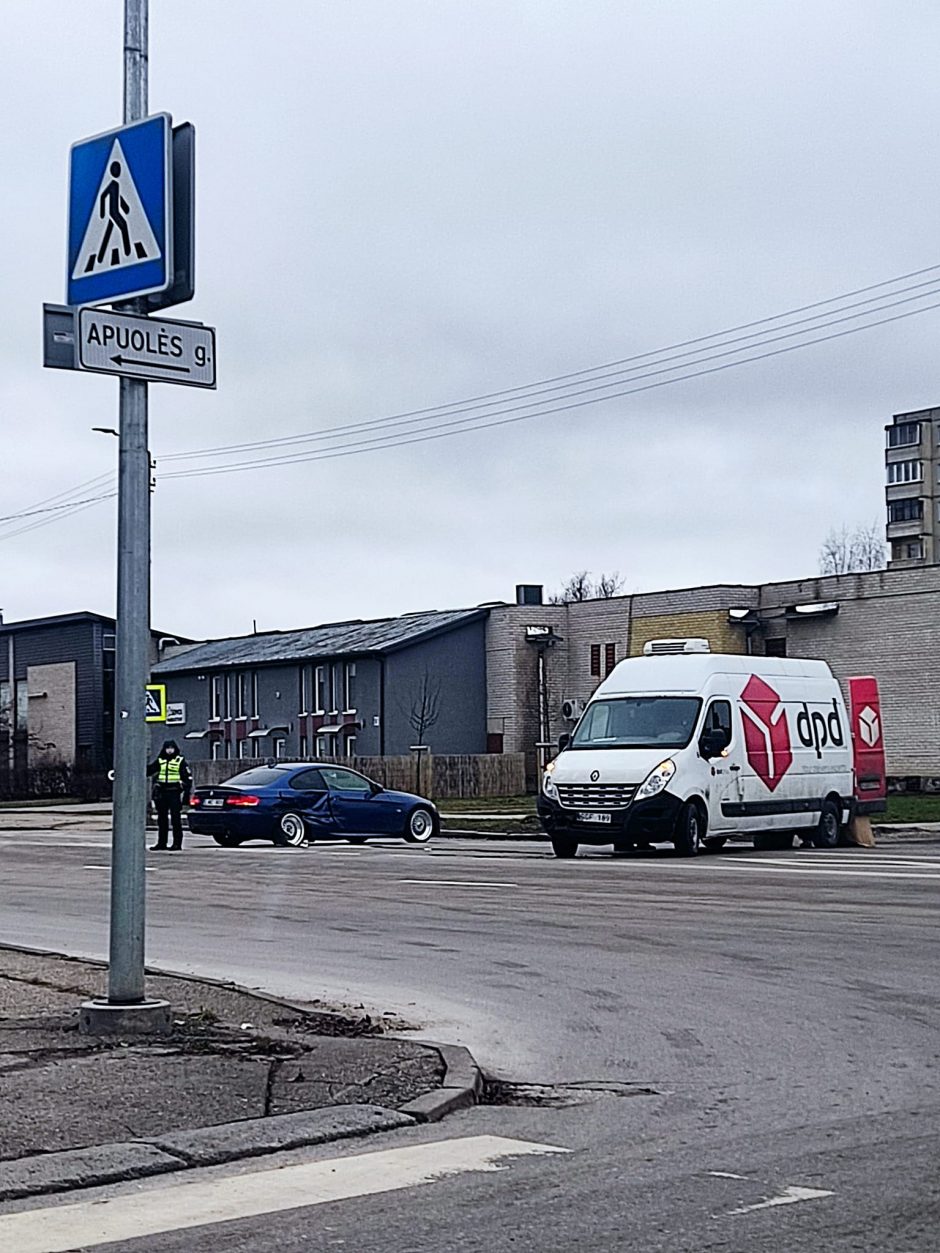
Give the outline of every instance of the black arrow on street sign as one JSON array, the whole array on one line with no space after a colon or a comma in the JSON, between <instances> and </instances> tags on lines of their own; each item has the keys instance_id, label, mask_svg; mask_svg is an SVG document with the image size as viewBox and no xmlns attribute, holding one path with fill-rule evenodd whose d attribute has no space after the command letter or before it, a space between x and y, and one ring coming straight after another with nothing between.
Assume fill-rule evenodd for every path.
<instances>
[{"instance_id":1,"label":"black arrow on street sign","mask_svg":"<svg viewBox=\"0 0 940 1253\"><path fill-rule=\"evenodd\" d=\"M190 367L170 365L160 362L149 360L131 359L119 354L109 357L113 362L119 365L127 364L132 365L139 365L146 368L155 368L161 370L166 370L187 373L191 372Z\"/></svg>"}]
</instances>

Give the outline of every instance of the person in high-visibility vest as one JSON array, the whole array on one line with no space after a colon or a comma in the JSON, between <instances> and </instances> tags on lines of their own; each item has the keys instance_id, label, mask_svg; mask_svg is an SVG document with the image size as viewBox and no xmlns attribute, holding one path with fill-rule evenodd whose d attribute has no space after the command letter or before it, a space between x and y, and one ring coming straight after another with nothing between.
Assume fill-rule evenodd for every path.
<instances>
[{"instance_id":1,"label":"person in high-visibility vest","mask_svg":"<svg viewBox=\"0 0 940 1253\"><path fill-rule=\"evenodd\" d=\"M156 809L158 825L157 843L152 847L152 851L171 849L181 851L183 838L181 811L183 803L188 801L192 782L191 772L175 741L167 739L155 760L147 766L147 776L153 778L153 797ZM172 817L173 843L168 845L169 825Z\"/></svg>"}]
</instances>

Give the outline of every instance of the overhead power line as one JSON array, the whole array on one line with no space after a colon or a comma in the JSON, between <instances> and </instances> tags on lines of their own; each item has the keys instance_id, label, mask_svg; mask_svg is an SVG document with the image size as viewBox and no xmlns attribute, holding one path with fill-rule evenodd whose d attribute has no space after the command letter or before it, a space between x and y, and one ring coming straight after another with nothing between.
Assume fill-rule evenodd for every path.
<instances>
[{"instance_id":1,"label":"overhead power line","mask_svg":"<svg viewBox=\"0 0 940 1253\"><path fill-rule=\"evenodd\" d=\"M573 410L714 373L836 339L913 316L940 307L940 302L828 334L816 336L781 348L755 353L715 366L675 374L676 366L650 371L636 378L645 379L664 374L673 374L668 378L660 378L655 382L609 391L611 384L571 391L563 399L570 402L537 409L533 412L518 412L535 408L532 403L510 406L485 414L479 414L426 425L418 431L402 431L344 443L336 447L226 463L221 465L174 471L157 475L162 480L209 476L328 459L431 441L454 435L498 427ZM863 315L855 314L845 318L832 319L811 330L819 330L851 320ZM869 312L878 312L924 297L915 297L883 305ZM690 366L733 354L721 352L703 356ZM805 331L765 338L764 343L774 343ZM577 400L572 398L603 390L608 394ZM936 288L928 295L940 295L940 288Z\"/></svg>"},{"instance_id":2,"label":"overhead power line","mask_svg":"<svg viewBox=\"0 0 940 1253\"><path fill-rule=\"evenodd\" d=\"M602 372L614 371L614 375L646 368L639 363L653 364L651 359L674 360L694 355L703 349L677 353L676 358L664 355L697 345L704 345L756 327L768 327L717 346L738 343L766 335L769 330L778 330L815 321L892 296L899 295L940 282L940 265L934 265L773 315L716 332L599 365L447 403L288 436L217 446L163 455L161 461L185 460L293 444L322 439L334 434L359 431L378 426L406 424L411 420L439 416L447 412L475 407L489 407L519 393L540 394L536 389L559 390L550 385L567 385L590 376L605 377ZM785 324L783 320L808 311L839 303L866 293L893 286L931 272L934 278L835 309ZM922 292L915 300L934 293ZM632 365L632 371L621 369Z\"/></svg>"},{"instance_id":3,"label":"overhead power line","mask_svg":"<svg viewBox=\"0 0 940 1253\"><path fill-rule=\"evenodd\" d=\"M171 471L157 476L161 479L202 477L380 451L562 413L714 373L849 335L939 308L936 302L880 319L873 316L898 306L927 300L940 294L940 265L933 265L766 317L599 365L438 405L292 435L167 454L160 463L210 459L220 464ZM72 516L116 494L112 489L81 496L115 482L111 471L0 518L0 541ZM294 449L307 443L328 445L310 450L277 453L273 456L231 461L222 459L251 451ZM858 319L862 324L824 335L816 333ZM766 352L764 346L789 339L798 341ZM925 275L934 276L903 287L897 285ZM705 362L734 358L705 368ZM865 299L844 303L862 295Z\"/></svg>"}]
</instances>

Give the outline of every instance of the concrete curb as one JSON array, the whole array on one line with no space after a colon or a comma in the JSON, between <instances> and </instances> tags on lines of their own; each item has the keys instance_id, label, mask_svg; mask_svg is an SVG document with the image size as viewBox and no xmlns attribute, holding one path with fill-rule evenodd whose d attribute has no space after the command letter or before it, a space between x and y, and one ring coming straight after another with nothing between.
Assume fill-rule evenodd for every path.
<instances>
[{"instance_id":1,"label":"concrete curb","mask_svg":"<svg viewBox=\"0 0 940 1253\"><path fill-rule=\"evenodd\" d=\"M395 1110L380 1106L356 1104L330 1106L315 1110L243 1120L128 1141L0 1161L0 1202L38 1195L82 1189L368 1135L439 1120L448 1113L475 1105L483 1089L483 1076L470 1051L462 1046L423 1040L417 1042L439 1053L444 1066L443 1084ZM147 967L147 973L236 992L294 1013L308 1012L312 1007L225 981ZM0 949L106 967L105 962L32 947L0 942ZM315 1009L318 1014L328 1015L330 1011Z\"/></svg>"},{"instance_id":2,"label":"concrete curb","mask_svg":"<svg viewBox=\"0 0 940 1253\"><path fill-rule=\"evenodd\" d=\"M449 1113L475 1105L483 1089L483 1075L469 1050L461 1046L423 1041L437 1050L444 1062L445 1072L442 1086L418 1097L400 1107L400 1112L420 1122L431 1122L438 1121Z\"/></svg>"},{"instance_id":3,"label":"concrete curb","mask_svg":"<svg viewBox=\"0 0 940 1253\"><path fill-rule=\"evenodd\" d=\"M110 1144L57 1153L39 1154L0 1163L0 1201L93 1187L209 1165L397 1129L414 1124L418 1120L400 1112L377 1106L348 1105L219 1125L145 1140Z\"/></svg>"}]
</instances>

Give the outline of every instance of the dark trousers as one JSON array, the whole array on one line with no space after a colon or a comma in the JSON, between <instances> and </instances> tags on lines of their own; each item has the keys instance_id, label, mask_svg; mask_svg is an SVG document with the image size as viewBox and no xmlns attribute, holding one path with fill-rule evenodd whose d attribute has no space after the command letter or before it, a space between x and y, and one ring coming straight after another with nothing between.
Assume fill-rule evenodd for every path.
<instances>
[{"instance_id":1,"label":"dark trousers","mask_svg":"<svg viewBox=\"0 0 940 1253\"><path fill-rule=\"evenodd\" d=\"M155 789L154 796L158 827L157 847L167 847L169 822L172 817L173 835L173 847L178 849L182 847L183 835L181 817L181 803L182 789L175 785L160 785Z\"/></svg>"}]
</instances>

